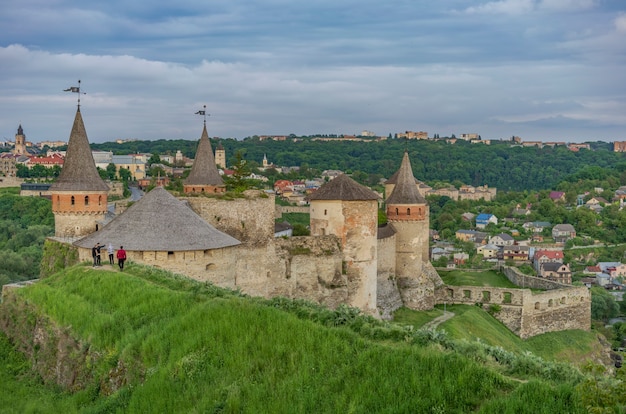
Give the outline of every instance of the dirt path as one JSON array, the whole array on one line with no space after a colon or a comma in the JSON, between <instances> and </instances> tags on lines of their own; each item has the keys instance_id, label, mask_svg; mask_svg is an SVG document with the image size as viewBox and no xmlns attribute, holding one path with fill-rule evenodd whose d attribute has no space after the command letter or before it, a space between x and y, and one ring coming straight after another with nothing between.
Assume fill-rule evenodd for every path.
<instances>
[{"instance_id":1,"label":"dirt path","mask_svg":"<svg viewBox=\"0 0 626 414\"><path fill-rule=\"evenodd\" d=\"M445 311L442 315L432 320L423 326L422 329L435 329L442 323L450 319L456 315L452 312Z\"/></svg>"}]
</instances>

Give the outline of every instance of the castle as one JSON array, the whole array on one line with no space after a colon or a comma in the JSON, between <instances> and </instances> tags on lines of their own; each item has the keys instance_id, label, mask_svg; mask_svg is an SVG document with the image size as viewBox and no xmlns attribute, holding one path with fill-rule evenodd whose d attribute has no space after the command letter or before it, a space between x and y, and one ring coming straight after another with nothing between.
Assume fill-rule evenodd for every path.
<instances>
[{"instance_id":1,"label":"castle","mask_svg":"<svg viewBox=\"0 0 626 414\"><path fill-rule=\"evenodd\" d=\"M107 186L97 174L79 107L76 114L68 145L65 164L58 180L50 189L57 241L72 244L78 251L79 261L91 261L91 247L98 243L124 247L130 260L182 274L194 279L241 291L254 296L272 297L277 296L310 300L333 307L345 304L377 317L390 318L395 310L403 306L418 310L432 309L437 303L500 303L504 309L503 322L522 337L550 330L589 328L590 299L587 290L568 290L567 294L560 292L561 286L552 286L554 298L539 297L526 289L523 293L480 288L481 294L465 289L446 287L428 259L429 209L426 201L418 190L407 151L403 157L399 170L388 180L385 204L388 225L378 227L379 195L343 174L325 184L310 196L310 237L274 238L274 196L262 191L248 190L240 198L228 196L218 172L205 124L191 173L184 183L184 195L177 198L161 187L155 188L121 214L106 223ZM543 320L536 315L555 314L555 308L559 309L559 322L551 320L537 327L523 321ZM573 308L580 312L576 318L568 317Z\"/></svg>"}]
</instances>

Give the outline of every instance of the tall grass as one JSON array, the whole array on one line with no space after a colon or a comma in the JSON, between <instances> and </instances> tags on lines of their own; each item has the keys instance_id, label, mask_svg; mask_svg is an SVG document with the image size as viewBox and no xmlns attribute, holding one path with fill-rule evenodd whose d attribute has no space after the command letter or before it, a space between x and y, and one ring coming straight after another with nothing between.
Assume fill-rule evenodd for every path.
<instances>
[{"instance_id":1,"label":"tall grass","mask_svg":"<svg viewBox=\"0 0 626 414\"><path fill-rule=\"evenodd\" d=\"M95 362L96 383L71 400L74 410L89 412L234 412L263 413L290 412L390 412L433 413L496 412L509 401L523 413L524 402L537 390L509 378L493 367L498 363L495 349L460 350L462 345L435 331L425 332L376 320L348 307L330 310L315 304L278 298L270 300L252 298L132 264L124 273L76 266L17 293L63 326L71 326L73 333L100 351L104 357ZM553 412L581 412L573 385L554 378L555 383L538 380L543 389L541 404ZM129 373L126 385L112 395L97 394L100 384L105 383L112 368L121 366ZM515 359L512 354L501 353L500 358ZM481 359L467 356L483 353Z\"/></svg>"}]
</instances>

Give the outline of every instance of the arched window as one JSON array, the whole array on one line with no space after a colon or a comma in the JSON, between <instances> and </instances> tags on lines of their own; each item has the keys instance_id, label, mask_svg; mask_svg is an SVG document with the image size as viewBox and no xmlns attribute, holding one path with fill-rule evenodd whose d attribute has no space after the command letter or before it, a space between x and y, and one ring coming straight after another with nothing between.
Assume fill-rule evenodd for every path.
<instances>
[{"instance_id":1,"label":"arched window","mask_svg":"<svg viewBox=\"0 0 626 414\"><path fill-rule=\"evenodd\" d=\"M85 206L88 206L89 204L89 196L85 196L84 199Z\"/></svg>"},{"instance_id":2,"label":"arched window","mask_svg":"<svg viewBox=\"0 0 626 414\"><path fill-rule=\"evenodd\" d=\"M398 215L399 213L399 212L398 208L395 208L395 214Z\"/></svg>"},{"instance_id":3,"label":"arched window","mask_svg":"<svg viewBox=\"0 0 626 414\"><path fill-rule=\"evenodd\" d=\"M75 197L73 196L71 196L71 205L75 205Z\"/></svg>"},{"instance_id":4,"label":"arched window","mask_svg":"<svg viewBox=\"0 0 626 414\"><path fill-rule=\"evenodd\" d=\"M98 204L100 207L102 200L102 196L99 196L98 200Z\"/></svg>"},{"instance_id":5,"label":"arched window","mask_svg":"<svg viewBox=\"0 0 626 414\"><path fill-rule=\"evenodd\" d=\"M407 208L407 215L410 216L411 215L411 211L410 208Z\"/></svg>"}]
</instances>

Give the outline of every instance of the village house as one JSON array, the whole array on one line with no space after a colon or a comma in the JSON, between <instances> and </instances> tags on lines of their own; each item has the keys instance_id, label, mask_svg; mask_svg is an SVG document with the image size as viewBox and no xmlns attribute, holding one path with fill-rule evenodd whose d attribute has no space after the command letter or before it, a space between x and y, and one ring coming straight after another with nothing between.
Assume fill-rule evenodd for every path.
<instances>
[{"instance_id":1,"label":"village house","mask_svg":"<svg viewBox=\"0 0 626 414\"><path fill-rule=\"evenodd\" d=\"M485 244L487 245L482 245L478 246L476 250L478 255L482 255L484 259L493 258L497 258L498 254L500 251L500 247L497 246L492 244Z\"/></svg>"},{"instance_id":2,"label":"village house","mask_svg":"<svg viewBox=\"0 0 626 414\"><path fill-rule=\"evenodd\" d=\"M491 244L499 247L504 246L508 246L513 245L515 241L513 237L511 235L504 233L500 233L500 234L493 236L489 238L489 244Z\"/></svg>"},{"instance_id":3,"label":"village house","mask_svg":"<svg viewBox=\"0 0 626 414\"><path fill-rule=\"evenodd\" d=\"M527 222L522 225L522 226L526 231L530 231L534 233L542 233L544 229L551 227L551 223L542 221L535 221L531 222Z\"/></svg>"},{"instance_id":4,"label":"village house","mask_svg":"<svg viewBox=\"0 0 626 414\"><path fill-rule=\"evenodd\" d=\"M528 261L529 257L530 248L528 246L514 245L510 245L506 246L503 246L502 250L502 254L503 260L512 260L518 262Z\"/></svg>"},{"instance_id":5,"label":"village house","mask_svg":"<svg viewBox=\"0 0 626 414\"><path fill-rule=\"evenodd\" d=\"M552 236L555 242L560 243L564 243L568 240L576 237L576 232L574 227L570 224L556 224L552 229Z\"/></svg>"},{"instance_id":6,"label":"village house","mask_svg":"<svg viewBox=\"0 0 626 414\"><path fill-rule=\"evenodd\" d=\"M539 275L541 272L541 266L546 263L563 263L563 250L547 250L541 249L535 251L533 258L533 262L535 270Z\"/></svg>"},{"instance_id":7,"label":"village house","mask_svg":"<svg viewBox=\"0 0 626 414\"><path fill-rule=\"evenodd\" d=\"M458 240L463 241L477 242L478 239L481 243L487 236L488 234L474 230L459 229L455 232L455 236Z\"/></svg>"},{"instance_id":8,"label":"village house","mask_svg":"<svg viewBox=\"0 0 626 414\"><path fill-rule=\"evenodd\" d=\"M549 195L549 197L552 201L556 202L565 203L566 199L565 196L566 196L565 192L557 191L551 191Z\"/></svg>"},{"instance_id":9,"label":"village house","mask_svg":"<svg viewBox=\"0 0 626 414\"><path fill-rule=\"evenodd\" d=\"M539 272L538 273L539 276L555 282L566 284L572 284L572 272L567 264L547 262L542 264Z\"/></svg>"},{"instance_id":10,"label":"village house","mask_svg":"<svg viewBox=\"0 0 626 414\"><path fill-rule=\"evenodd\" d=\"M491 224L498 224L498 219L495 215L486 213L481 213L476 216L476 228L483 229L488 225Z\"/></svg>"}]
</instances>

